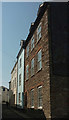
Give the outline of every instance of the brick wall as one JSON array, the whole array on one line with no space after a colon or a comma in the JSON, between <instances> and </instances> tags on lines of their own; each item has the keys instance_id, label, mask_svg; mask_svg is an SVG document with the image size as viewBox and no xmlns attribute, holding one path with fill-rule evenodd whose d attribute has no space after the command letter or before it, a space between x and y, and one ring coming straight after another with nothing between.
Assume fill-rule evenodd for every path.
<instances>
[{"instance_id":1,"label":"brick wall","mask_svg":"<svg viewBox=\"0 0 69 120\"><path fill-rule=\"evenodd\" d=\"M27 92L27 107L30 108L31 108L31 103L30 92L33 87L34 89L34 109L38 109L38 97L37 90L38 86L42 85L42 100L43 104L42 108L45 114L46 118L50 118L51 113L50 108L50 76L49 72L50 74L49 65L49 48L48 33L48 17L47 15L48 9L44 14L40 22L42 23L41 26L42 30L41 31L41 35L42 35L41 39L37 42L37 29L35 30L34 35L34 48L31 52L31 39L29 42L30 51L29 52L29 56L30 57L26 58L26 49L25 52L25 92ZM37 71L37 54L40 49L42 50L42 69L39 71ZM34 76L31 77L31 59L34 58ZM26 65L29 64L29 78L30 79L26 80Z\"/></svg>"}]
</instances>

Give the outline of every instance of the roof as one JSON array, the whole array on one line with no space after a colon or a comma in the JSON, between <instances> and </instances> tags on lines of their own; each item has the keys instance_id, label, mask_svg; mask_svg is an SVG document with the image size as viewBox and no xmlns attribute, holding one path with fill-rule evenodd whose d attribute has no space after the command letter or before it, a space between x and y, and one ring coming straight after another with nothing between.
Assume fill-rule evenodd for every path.
<instances>
[{"instance_id":1,"label":"roof","mask_svg":"<svg viewBox=\"0 0 69 120\"><path fill-rule=\"evenodd\" d=\"M37 27L41 19L44 14L45 10L46 11L48 4L48 2L44 2L40 9L39 11L38 9L39 13L35 21L33 26L32 27L30 32L29 33L25 43L25 49L27 45L31 38Z\"/></svg>"},{"instance_id":2,"label":"roof","mask_svg":"<svg viewBox=\"0 0 69 120\"><path fill-rule=\"evenodd\" d=\"M4 88L10 90L8 88L4 86L0 86L0 88Z\"/></svg>"}]
</instances>

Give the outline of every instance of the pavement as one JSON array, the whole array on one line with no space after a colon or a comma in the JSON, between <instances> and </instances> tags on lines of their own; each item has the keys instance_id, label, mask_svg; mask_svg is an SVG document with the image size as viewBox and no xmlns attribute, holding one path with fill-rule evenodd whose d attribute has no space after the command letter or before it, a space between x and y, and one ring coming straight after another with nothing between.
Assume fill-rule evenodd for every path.
<instances>
[{"instance_id":1,"label":"pavement","mask_svg":"<svg viewBox=\"0 0 69 120\"><path fill-rule=\"evenodd\" d=\"M14 120L12 119L17 120L29 120L27 119L32 120L46 120L45 117L42 116L41 111L39 114L36 112L32 110L27 110L15 109L11 107L6 105L5 103L3 106L2 104L2 120Z\"/></svg>"}]
</instances>

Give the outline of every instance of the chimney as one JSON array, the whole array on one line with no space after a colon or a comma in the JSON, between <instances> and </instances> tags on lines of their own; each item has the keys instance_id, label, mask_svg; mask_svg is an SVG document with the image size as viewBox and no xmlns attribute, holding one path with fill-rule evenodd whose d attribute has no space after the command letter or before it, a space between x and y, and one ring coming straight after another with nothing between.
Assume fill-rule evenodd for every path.
<instances>
[{"instance_id":1,"label":"chimney","mask_svg":"<svg viewBox=\"0 0 69 120\"><path fill-rule=\"evenodd\" d=\"M20 43L20 45L22 48L25 42L25 40L21 40Z\"/></svg>"},{"instance_id":2,"label":"chimney","mask_svg":"<svg viewBox=\"0 0 69 120\"><path fill-rule=\"evenodd\" d=\"M44 3L41 3L39 6L38 13L37 11L37 16L38 16L40 12L42 7L43 7Z\"/></svg>"},{"instance_id":3,"label":"chimney","mask_svg":"<svg viewBox=\"0 0 69 120\"><path fill-rule=\"evenodd\" d=\"M32 22L30 27L29 31L29 33L34 25L34 22Z\"/></svg>"}]
</instances>

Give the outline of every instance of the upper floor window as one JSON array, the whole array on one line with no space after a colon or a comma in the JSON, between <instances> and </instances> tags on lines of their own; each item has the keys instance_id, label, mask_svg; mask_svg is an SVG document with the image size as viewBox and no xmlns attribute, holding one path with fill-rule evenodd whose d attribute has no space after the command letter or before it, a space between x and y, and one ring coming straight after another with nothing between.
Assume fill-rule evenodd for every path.
<instances>
[{"instance_id":1,"label":"upper floor window","mask_svg":"<svg viewBox=\"0 0 69 120\"><path fill-rule=\"evenodd\" d=\"M19 87L21 84L21 73L19 76Z\"/></svg>"},{"instance_id":2,"label":"upper floor window","mask_svg":"<svg viewBox=\"0 0 69 120\"><path fill-rule=\"evenodd\" d=\"M37 66L37 70L40 70L42 67L42 53L41 49L38 53L38 57Z\"/></svg>"},{"instance_id":3,"label":"upper floor window","mask_svg":"<svg viewBox=\"0 0 69 120\"><path fill-rule=\"evenodd\" d=\"M20 69L22 65L22 59L20 57Z\"/></svg>"},{"instance_id":4,"label":"upper floor window","mask_svg":"<svg viewBox=\"0 0 69 120\"><path fill-rule=\"evenodd\" d=\"M31 42L31 52L34 47L34 37L32 37Z\"/></svg>"},{"instance_id":5,"label":"upper floor window","mask_svg":"<svg viewBox=\"0 0 69 120\"><path fill-rule=\"evenodd\" d=\"M31 76L34 75L34 57L31 61Z\"/></svg>"},{"instance_id":6,"label":"upper floor window","mask_svg":"<svg viewBox=\"0 0 69 120\"><path fill-rule=\"evenodd\" d=\"M3 91L5 91L5 88L3 88Z\"/></svg>"},{"instance_id":7,"label":"upper floor window","mask_svg":"<svg viewBox=\"0 0 69 120\"><path fill-rule=\"evenodd\" d=\"M37 31L37 42L41 37L41 22L38 26Z\"/></svg>"},{"instance_id":8,"label":"upper floor window","mask_svg":"<svg viewBox=\"0 0 69 120\"><path fill-rule=\"evenodd\" d=\"M42 86L39 86L38 89L38 108L42 108Z\"/></svg>"},{"instance_id":9,"label":"upper floor window","mask_svg":"<svg viewBox=\"0 0 69 120\"><path fill-rule=\"evenodd\" d=\"M29 55L29 45L28 43L26 50L26 57L30 56Z\"/></svg>"},{"instance_id":10,"label":"upper floor window","mask_svg":"<svg viewBox=\"0 0 69 120\"><path fill-rule=\"evenodd\" d=\"M33 109L34 105L34 89L32 89L31 92L31 106Z\"/></svg>"},{"instance_id":11,"label":"upper floor window","mask_svg":"<svg viewBox=\"0 0 69 120\"><path fill-rule=\"evenodd\" d=\"M15 88L16 86L16 77L15 79Z\"/></svg>"},{"instance_id":12,"label":"upper floor window","mask_svg":"<svg viewBox=\"0 0 69 120\"><path fill-rule=\"evenodd\" d=\"M29 77L29 65L27 65L26 68L26 81Z\"/></svg>"}]
</instances>

